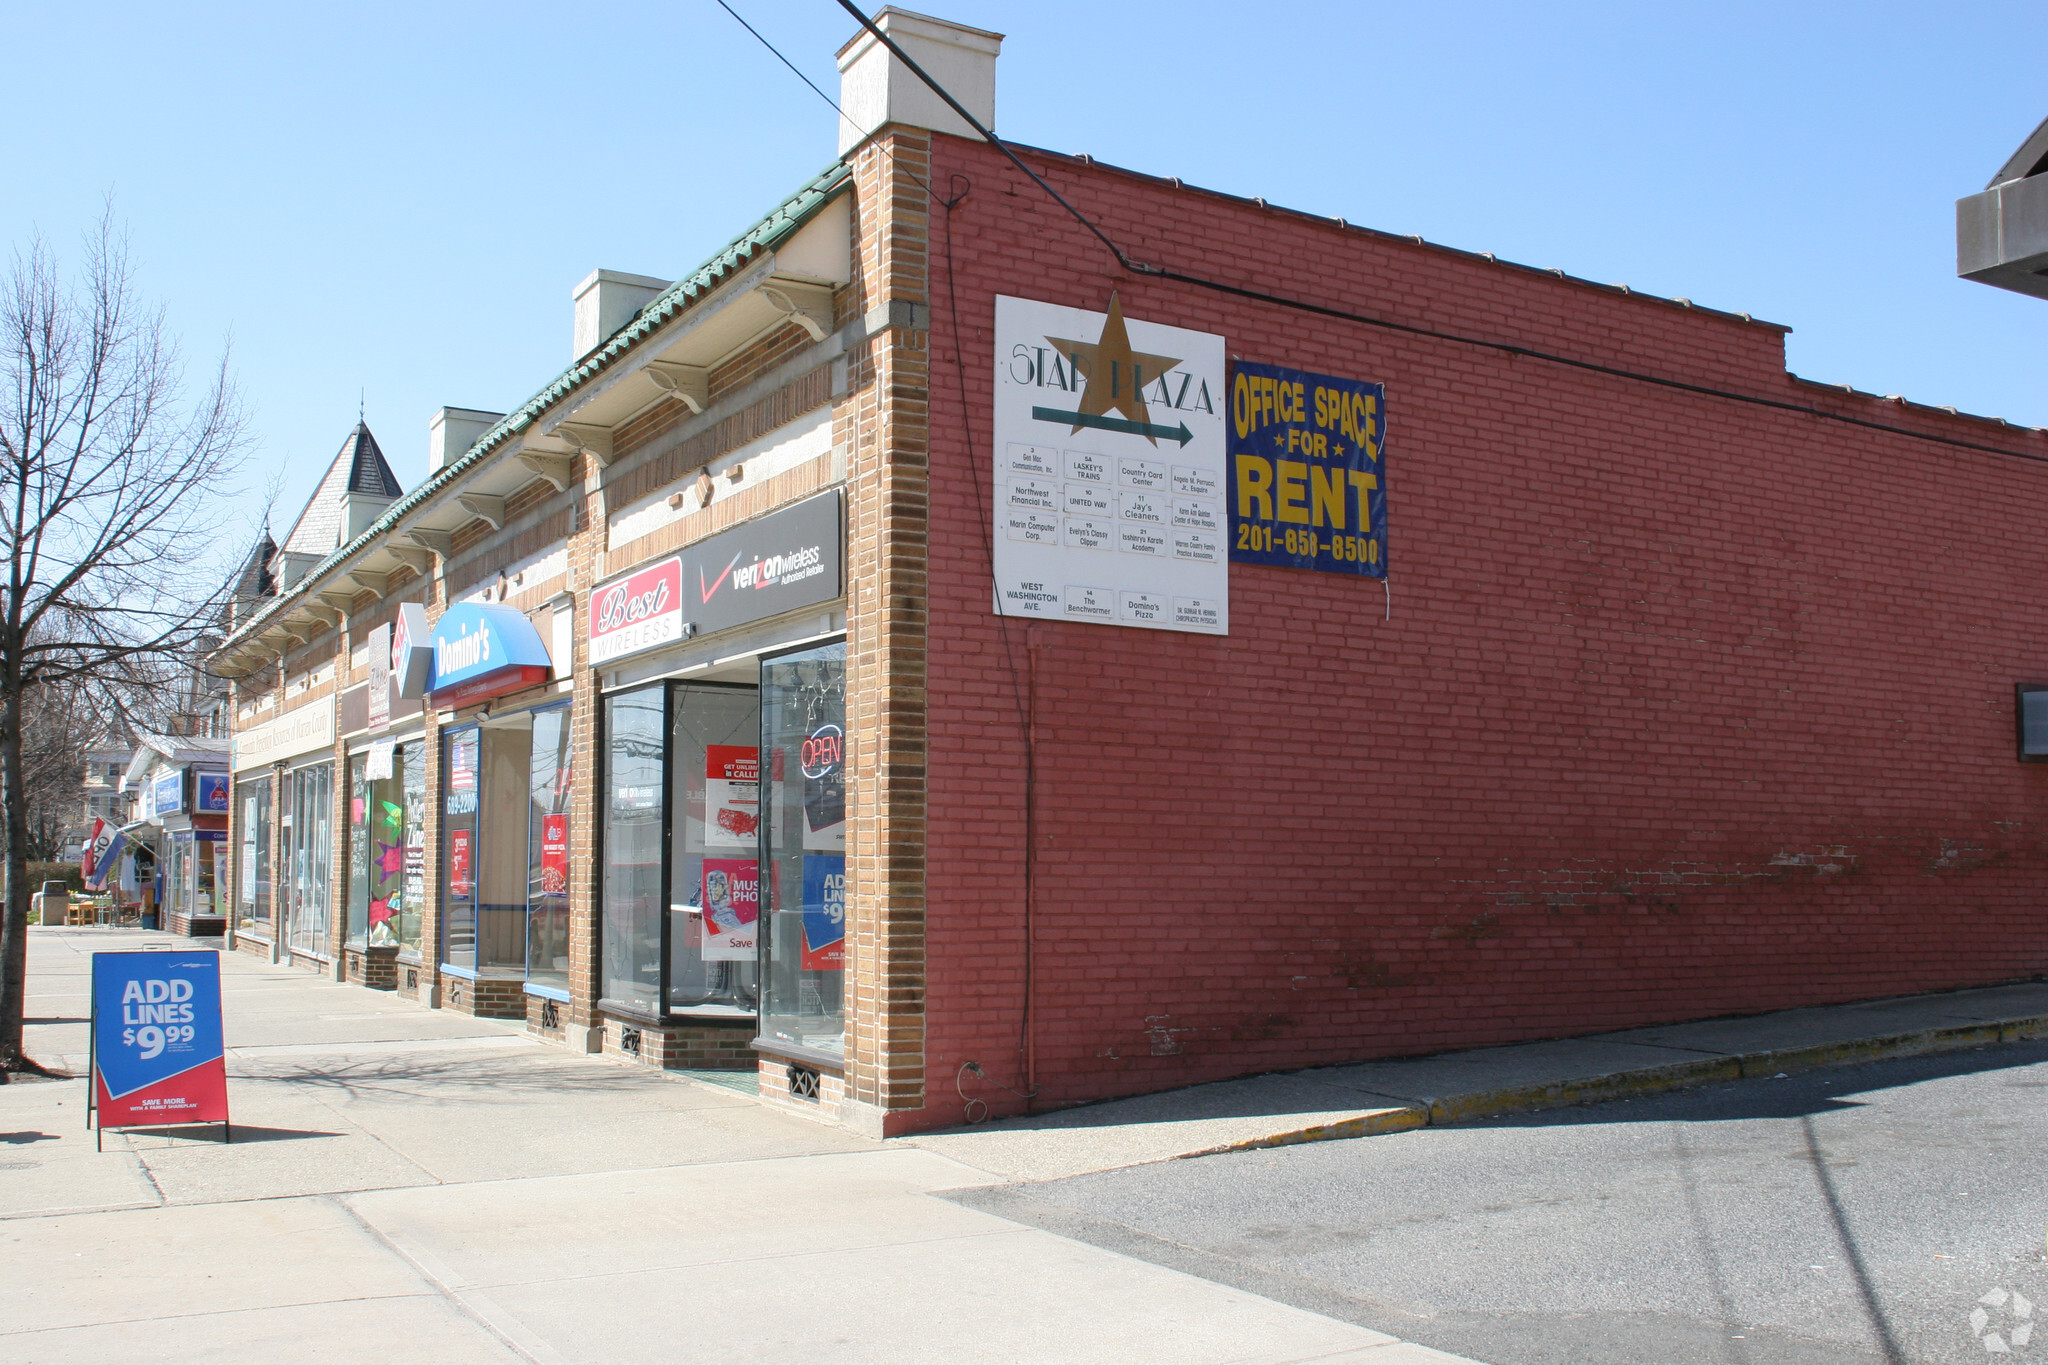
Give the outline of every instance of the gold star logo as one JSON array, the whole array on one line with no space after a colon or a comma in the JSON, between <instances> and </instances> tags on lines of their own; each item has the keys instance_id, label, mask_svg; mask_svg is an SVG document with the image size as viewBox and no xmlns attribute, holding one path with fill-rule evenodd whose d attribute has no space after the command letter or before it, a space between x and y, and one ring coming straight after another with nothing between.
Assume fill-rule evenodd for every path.
<instances>
[{"instance_id":1,"label":"gold star logo","mask_svg":"<svg viewBox=\"0 0 2048 1365\"><path fill-rule=\"evenodd\" d=\"M1182 359L1132 351L1118 296L1113 293L1099 340L1095 344L1050 336L1046 338L1086 374L1086 386L1077 410L1084 415L1105 416L1113 410L1138 423L1150 423L1150 417L1143 395L1144 384L1156 381L1180 363ZM1145 438L1156 446L1157 439L1149 435ZM1075 424L1069 434L1083 429Z\"/></svg>"}]
</instances>

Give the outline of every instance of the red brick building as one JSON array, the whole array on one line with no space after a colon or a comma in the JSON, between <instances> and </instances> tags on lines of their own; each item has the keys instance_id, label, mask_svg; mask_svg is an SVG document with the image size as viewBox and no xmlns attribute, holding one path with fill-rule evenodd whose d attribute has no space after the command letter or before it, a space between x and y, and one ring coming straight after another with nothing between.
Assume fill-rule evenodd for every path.
<instances>
[{"instance_id":1,"label":"red brick building","mask_svg":"<svg viewBox=\"0 0 2048 1365\"><path fill-rule=\"evenodd\" d=\"M1777 326L1037 150L1015 149L1072 213L863 37L846 48L844 159L714 263L597 333L600 349L493 427L228 643L225 664L283 688L312 655L341 661L408 590L433 617L481 583L556 640L551 681L478 707L427 705L423 742L544 696L573 700L573 857L557 985L447 961L446 786L475 761L450 750L424 763L426 912L403 970L431 1004L433 982L517 1010L542 1034L670 1065L758 1064L763 1094L880 1133L960 1122L964 1096L1013 1113L1257 1072L2040 976L2048 771L2020 761L2015 686L2048 679L2031 592L2048 560L2032 529L2048 510L2048 434L1791 377ZM1228 370L1204 419L1229 424L1229 377L1266 365L1383 387L1375 445L1385 577L1229 562L1224 632L996 615L990 608L1017 488L995 405L1004 364L997 297L1048 305L1129 319L1139 352L1158 326L1220 339ZM843 557L783 616L666 627L618 646L636 601L658 614L665 554L708 604L727 535L821 503L844 498ZM883 25L989 122L997 37L891 12ZM635 1005L607 957L641 904L669 906L657 984ZM835 212L846 213L844 272L755 267ZM808 926L819 860L844 856L844 942L826 953ZM680 774L759 791L759 853L719 847L720 792ZM622 861L627 801L661 811L670 851ZM713 944L712 907L730 894L782 927ZM753 749L743 715L677 759L683 730L727 702L765 718ZM676 361L745 296L780 311ZM666 677L669 700L632 748L625 702ZM721 502L738 452L767 450L771 477ZM844 781L843 853L811 836ZM293 605L369 561L325 613ZM518 460L499 492L462 492L507 452ZM1209 499L1237 519L1249 494L1229 480ZM644 785L620 780L629 750L659 766ZM1125 440L1134 420L1096 408L1097 428ZM631 521L657 498L690 514ZM329 739L344 766L354 751L345 720Z\"/></svg>"}]
</instances>

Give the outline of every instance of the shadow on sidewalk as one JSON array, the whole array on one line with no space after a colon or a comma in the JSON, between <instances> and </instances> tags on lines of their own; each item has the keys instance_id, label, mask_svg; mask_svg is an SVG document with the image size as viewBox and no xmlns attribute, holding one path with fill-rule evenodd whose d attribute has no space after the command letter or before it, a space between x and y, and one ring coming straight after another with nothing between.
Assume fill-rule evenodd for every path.
<instances>
[{"instance_id":1,"label":"shadow on sidewalk","mask_svg":"<svg viewBox=\"0 0 2048 1365\"><path fill-rule=\"evenodd\" d=\"M232 1127L232 1145L239 1146L254 1143L342 1137L343 1133L318 1130L298 1130L264 1127L235 1123ZM106 1130L128 1136L180 1138L202 1141L218 1142L218 1124L199 1124L156 1127L139 1127Z\"/></svg>"},{"instance_id":2,"label":"shadow on sidewalk","mask_svg":"<svg viewBox=\"0 0 2048 1365\"><path fill-rule=\"evenodd\" d=\"M460 1091L465 1103L526 1104L567 1094L632 1093L662 1078L635 1068L578 1066L578 1058L490 1057L443 1057L438 1058L396 1057L318 1064L242 1060L230 1077L235 1081L302 1086L337 1092L354 1099L385 1098L412 1101L434 1098L435 1090Z\"/></svg>"},{"instance_id":3,"label":"shadow on sidewalk","mask_svg":"<svg viewBox=\"0 0 2048 1365\"><path fill-rule=\"evenodd\" d=\"M2028 1067L2048 1060L2048 1041L2026 1041L1988 1045L1963 1051L1876 1060L1770 1077L1754 1077L1634 1097L1563 1106L1526 1113L1473 1117L1451 1127L1526 1128L1581 1124L1684 1121L1709 1122L1760 1119L1804 1119L1867 1106L1853 1097L1921 1082ZM2048 1081L2012 1082L2027 1088L2048 1088Z\"/></svg>"}]
</instances>

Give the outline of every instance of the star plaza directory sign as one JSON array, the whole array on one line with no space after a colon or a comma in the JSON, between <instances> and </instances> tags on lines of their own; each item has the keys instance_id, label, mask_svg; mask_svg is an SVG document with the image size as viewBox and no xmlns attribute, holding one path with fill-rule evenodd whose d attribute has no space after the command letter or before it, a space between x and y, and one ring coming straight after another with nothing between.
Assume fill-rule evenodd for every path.
<instances>
[{"instance_id":1,"label":"star plaza directory sign","mask_svg":"<svg viewBox=\"0 0 2048 1365\"><path fill-rule=\"evenodd\" d=\"M1106 314L1006 296L997 296L993 450L995 609L999 614L1219 635L1228 634L1228 524L1224 502L1226 396L1223 337L1125 317L1114 294Z\"/></svg>"}]
</instances>

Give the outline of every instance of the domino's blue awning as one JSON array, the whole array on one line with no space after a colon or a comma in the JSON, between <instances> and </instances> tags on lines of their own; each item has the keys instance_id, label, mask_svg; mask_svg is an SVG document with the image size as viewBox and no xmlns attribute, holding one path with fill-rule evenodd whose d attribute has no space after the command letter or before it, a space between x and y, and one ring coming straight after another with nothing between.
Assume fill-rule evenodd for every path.
<instances>
[{"instance_id":1,"label":"domino's blue awning","mask_svg":"<svg viewBox=\"0 0 2048 1365\"><path fill-rule=\"evenodd\" d=\"M432 627L433 669L428 693L436 706L460 705L516 691L548 679L553 669L548 651L525 614L504 604L465 603L449 608Z\"/></svg>"}]
</instances>

